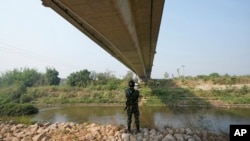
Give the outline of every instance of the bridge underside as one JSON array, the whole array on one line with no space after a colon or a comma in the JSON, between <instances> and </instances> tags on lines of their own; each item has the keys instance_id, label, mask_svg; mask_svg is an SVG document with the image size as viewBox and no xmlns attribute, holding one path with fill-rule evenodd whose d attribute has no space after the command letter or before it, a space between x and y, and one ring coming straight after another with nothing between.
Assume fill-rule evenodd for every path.
<instances>
[{"instance_id":1,"label":"bridge underside","mask_svg":"<svg viewBox=\"0 0 250 141\"><path fill-rule=\"evenodd\" d=\"M162 14L164 4L164 0L42 0L44 6L52 8L54 10L90 38L110 54L126 66L135 73L142 79L149 79L151 74L156 47L159 30Z\"/></svg>"}]
</instances>

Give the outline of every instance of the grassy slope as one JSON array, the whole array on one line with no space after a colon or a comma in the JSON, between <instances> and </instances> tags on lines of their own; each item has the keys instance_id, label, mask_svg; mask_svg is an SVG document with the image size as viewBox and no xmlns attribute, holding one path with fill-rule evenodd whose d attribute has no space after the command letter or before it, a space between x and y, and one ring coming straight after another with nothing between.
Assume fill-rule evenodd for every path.
<instances>
[{"instance_id":1,"label":"grassy slope","mask_svg":"<svg viewBox=\"0 0 250 141\"><path fill-rule=\"evenodd\" d=\"M234 87L234 85L229 85L225 89L212 88L203 90L197 87L199 85L194 85L191 81L183 83L183 81L161 81L155 85L156 81L147 86L141 86L140 90L142 97L140 104L147 105L152 105L191 106L199 105L204 106L224 106L230 104L250 104L250 89L247 85L242 85L242 87ZM125 100L124 93L124 89L109 90L93 88L77 88L61 86L54 87L35 87L29 88L26 95L32 99L38 104L97 104L115 104L124 105ZM205 84L211 86L211 84ZM201 84L204 85L204 83Z\"/></svg>"}]
</instances>

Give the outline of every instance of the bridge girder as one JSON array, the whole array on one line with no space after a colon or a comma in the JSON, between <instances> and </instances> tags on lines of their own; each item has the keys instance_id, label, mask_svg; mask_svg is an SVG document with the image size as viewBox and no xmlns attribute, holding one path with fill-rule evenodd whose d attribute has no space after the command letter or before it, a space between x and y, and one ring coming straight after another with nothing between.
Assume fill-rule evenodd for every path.
<instances>
[{"instance_id":1,"label":"bridge girder","mask_svg":"<svg viewBox=\"0 0 250 141\"><path fill-rule=\"evenodd\" d=\"M149 79L151 74L158 36L161 20L164 4L164 0L42 0L44 6L51 8L63 17L91 39L106 51L126 66L132 71L137 74L137 76L143 80L145 79Z\"/></svg>"}]
</instances>

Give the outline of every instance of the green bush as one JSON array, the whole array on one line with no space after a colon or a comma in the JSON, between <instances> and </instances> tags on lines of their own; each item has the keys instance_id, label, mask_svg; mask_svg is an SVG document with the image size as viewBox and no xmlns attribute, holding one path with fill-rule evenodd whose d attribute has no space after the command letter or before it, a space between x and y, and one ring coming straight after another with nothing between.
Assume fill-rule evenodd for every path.
<instances>
[{"instance_id":1,"label":"green bush","mask_svg":"<svg viewBox=\"0 0 250 141\"><path fill-rule=\"evenodd\" d=\"M140 90L140 94L144 96L148 96L152 95L152 89L148 87L142 87Z\"/></svg>"},{"instance_id":2,"label":"green bush","mask_svg":"<svg viewBox=\"0 0 250 141\"><path fill-rule=\"evenodd\" d=\"M22 95L21 94L20 102L23 103L27 103L32 101L34 99L32 97L26 94Z\"/></svg>"},{"instance_id":3,"label":"green bush","mask_svg":"<svg viewBox=\"0 0 250 141\"><path fill-rule=\"evenodd\" d=\"M28 104L22 104L11 103L7 104L4 104L0 105L0 116L18 116L29 115L38 113L38 108L37 108L32 105Z\"/></svg>"},{"instance_id":4,"label":"green bush","mask_svg":"<svg viewBox=\"0 0 250 141\"><path fill-rule=\"evenodd\" d=\"M240 89L240 94L245 95L246 95L249 91L248 87L245 85Z\"/></svg>"}]
</instances>

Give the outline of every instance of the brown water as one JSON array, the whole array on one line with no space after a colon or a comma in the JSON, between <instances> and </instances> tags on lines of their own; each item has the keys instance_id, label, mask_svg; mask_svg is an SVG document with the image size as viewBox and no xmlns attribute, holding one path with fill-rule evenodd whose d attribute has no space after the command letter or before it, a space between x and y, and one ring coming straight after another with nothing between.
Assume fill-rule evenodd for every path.
<instances>
[{"instance_id":1,"label":"brown water","mask_svg":"<svg viewBox=\"0 0 250 141\"><path fill-rule=\"evenodd\" d=\"M155 107L140 107L140 119L141 127L149 127L147 128L170 126L175 128L182 127L187 127L194 126L198 128L204 129L208 129L211 131L216 131L221 130L228 133L230 124L250 124L250 109L217 109L219 108L213 109L187 108L174 108L162 106L160 107L153 106ZM87 122L93 122L103 124L113 124L120 125L118 124L126 125L126 112L122 111L124 107L114 106L61 106L59 107L41 108L38 114L32 116L33 120L41 122L74 122L78 123Z\"/></svg>"}]
</instances>

